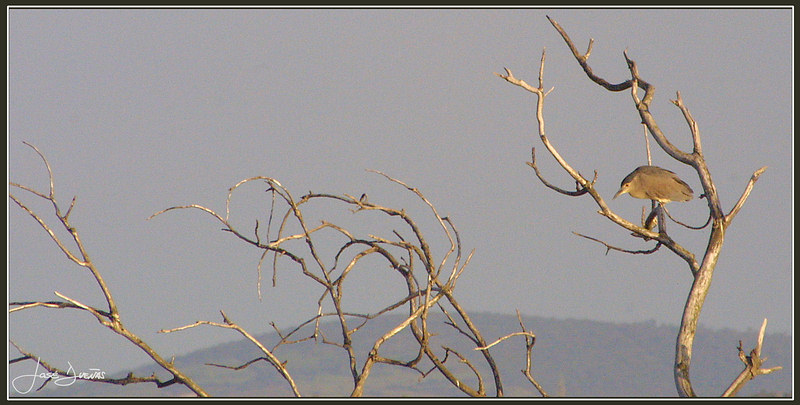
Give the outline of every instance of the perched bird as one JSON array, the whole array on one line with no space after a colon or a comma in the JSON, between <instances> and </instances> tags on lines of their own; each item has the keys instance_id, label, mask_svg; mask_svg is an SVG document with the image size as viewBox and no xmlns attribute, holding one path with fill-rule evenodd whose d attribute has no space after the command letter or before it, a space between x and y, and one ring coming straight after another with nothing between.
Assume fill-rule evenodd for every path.
<instances>
[{"instance_id":1,"label":"perched bird","mask_svg":"<svg viewBox=\"0 0 800 405\"><path fill-rule=\"evenodd\" d=\"M637 168L622 180L620 188L614 196L613 199L625 193L629 193L634 198L655 200L661 203L666 203L672 201L688 201L692 199L693 195L693 190L673 172L656 166L649 166L645 165Z\"/></svg>"}]
</instances>

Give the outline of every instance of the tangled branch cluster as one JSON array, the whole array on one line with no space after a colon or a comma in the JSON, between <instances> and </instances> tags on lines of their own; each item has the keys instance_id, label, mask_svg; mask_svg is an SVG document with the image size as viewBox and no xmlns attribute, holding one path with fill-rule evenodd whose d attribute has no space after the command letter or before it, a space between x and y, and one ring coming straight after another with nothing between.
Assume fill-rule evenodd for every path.
<instances>
[{"instance_id":1,"label":"tangled branch cluster","mask_svg":"<svg viewBox=\"0 0 800 405\"><path fill-rule=\"evenodd\" d=\"M373 203L363 194L359 199L349 195L308 193L297 199L276 179L260 176L244 179L229 189L224 216L198 204L171 207L153 214L149 219L173 210L197 209L211 216L221 223L224 231L263 251L258 264L258 290L261 294L261 269L264 261L271 253L274 285L281 258L287 258L303 276L315 282L322 289L317 301L318 313L285 334L272 323L281 340L271 348L266 346L221 310L222 322L200 321L188 325L158 331L162 333L172 333L203 325L234 330L256 346L263 355L240 365L207 364L213 366L239 370L261 361L269 363L287 383L295 396L301 396L301 389L292 377L290 367L274 353L279 347L313 339L339 348L347 354L349 369L353 382L351 396L361 396L374 364L384 364L410 369L425 377L434 371L440 373L455 387L470 396L487 396L486 383L474 361L448 344L437 347L432 345L435 327L428 320L431 311L441 312L447 319L445 324L467 338L489 367L495 395L503 396L503 389L499 369L490 352L492 346L512 336L525 336L526 366L522 371L543 396L547 394L531 375L531 358L535 336L519 320L522 330L488 344L454 294L457 281L469 263L473 253L464 254L458 231L449 218L441 216L434 205L417 189L380 172L374 172L404 187L427 206L440 230L449 242L448 248L441 258L436 257L416 220L405 211ZM30 301L10 302L10 313L37 307L57 309L71 308L89 312L104 326L132 342L172 375L171 379L161 380L154 375L143 377L130 373L124 378L95 378L90 381L122 385L134 383L153 383L160 387L176 384L184 385L199 396L208 396L206 391L122 324L119 310L99 270L91 260L80 239L78 230L69 223L69 215L75 205L75 198L66 213L62 213L56 198L52 171L47 160L36 147L30 146L39 154L47 167L50 179L50 192L46 194L16 183L10 184L50 202L61 225L70 232L80 253L73 253L40 215L32 211L14 195L9 197L38 222L70 260L91 272L106 297L107 309L89 306L56 292L63 301ZM365 258L376 256L401 278L405 295L369 313L349 312L344 303L346 284ZM312 200L345 205L355 215L369 210L401 219L403 227L392 231L391 238L374 235L359 236L345 227L324 220L318 225L309 224L304 215L305 206ZM232 197L241 186L253 182L265 184L271 198L265 237L257 220L252 233L242 231L230 221ZM370 321L390 312L403 309L407 312L405 318L374 341L365 359L359 359L353 336ZM399 357L385 354L381 346L405 330L410 331L415 343ZM326 260L317 237L327 228L342 237L332 260ZM12 342L23 355L10 363L34 359L51 373L68 374ZM323 318L334 318L339 332L338 336L326 336L321 327ZM464 376L472 374L475 383L466 382Z\"/></svg>"},{"instance_id":2,"label":"tangled branch cluster","mask_svg":"<svg viewBox=\"0 0 800 405\"><path fill-rule=\"evenodd\" d=\"M156 213L153 217L175 209L198 209L212 216L223 225L223 229L249 244L263 250L259 263L259 295L262 263L272 254L273 285L276 281L279 258L288 258L304 276L314 281L323 290L317 301L318 313L286 334L275 328L282 339L269 350L224 315L224 324L205 321L161 332L172 332L204 324L238 330L260 348L268 362L277 369L297 396L301 394L285 364L280 362L273 353L279 346L314 339L340 348L347 353L353 384L352 396L361 396L366 382L374 365L380 363L412 369L423 377L436 370L461 391L470 396L486 396L484 378L466 357L451 347L436 348L431 345L432 327L427 320L432 309L437 309L446 316L448 325L470 340L480 351L491 372L497 395L502 395L502 385L498 368L481 333L454 295L457 281L470 261L474 251L464 254L458 231L449 218L441 216L434 205L417 189L378 171L372 171L410 191L429 208L438 227L449 242L449 249L440 259L435 256L418 222L402 209L396 209L370 202L365 194L360 197L309 192L297 199L276 179L259 176L242 180L229 190L224 216L200 205L175 206ZM370 256L377 256L402 278L406 295L373 312L366 314L348 311L343 303L346 282L361 261ZM342 226L327 221L315 226L308 223L303 214L304 205L317 199L345 205L354 214L365 211L376 211L386 216L400 218L405 229L393 230L391 238L373 235L359 236ZM242 185L256 181L265 182L272 197L265 239L259 233L260 225L257 221L252 234L236 228L230 221L230 206L233 195ZM375 341L365 360L360 363L352 336L371 320L402 307L406 309L407 317ZM385 343L408 328L416 343L416 350L405 358L390 358L380 350ZM331 264L323 257L316 237L323 229L330 229L341 235L344 241L337 248ZM338 338L329 338L320 328L320 321L327 317L335 318L339 332ZM468 384L453 367L464 364L475 376L476 384ZM307 325L314 325L310 336L300 335ZM274 217L278 219L276 235L270 235ZM297 240L305 241L304 249L288 243ZM420 368L426 358L432 365L431 369ZM458 358L454 366L448 364L448 358ZM295 234L287 231L295 228L301 230ZM533 335L523 329L524 335ZM325 311L326 305L333 309Z\"/></svg>"}]
</instances>

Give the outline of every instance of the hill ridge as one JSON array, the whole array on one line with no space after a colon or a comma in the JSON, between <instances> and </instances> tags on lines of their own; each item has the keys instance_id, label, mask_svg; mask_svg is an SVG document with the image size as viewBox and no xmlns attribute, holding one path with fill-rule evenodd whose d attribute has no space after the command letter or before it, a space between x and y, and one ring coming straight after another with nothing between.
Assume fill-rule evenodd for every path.
<instances>
[{"instance_id":1,"label":"hill ridge","mask_svg":"<svg viewBox=\"0 0 800 405\"><path fill-rule=\"evenodd\" d=\"M551 395L577 397L671 397L676 395L672 375L672 360L677 326L659 325L654 321L614 323L584 319L559 319L551 317L523 316L524 324L538 336L533 356L533 375ZM288 385L271 366L264 362L236 371L203 365L209 363L237 366L261 355L249 341L233 340L176 356L176 364L215 397L278 397L291 395ZM274 353L287 366L303 396L339 397L348 395L353 383L344 354L334 346L308 341L300 344L279 346ZM697 335L692 370L694 389L702 396L718 396L743 368L734 348L741 339L748 348L755 342L757 330L740 331L699 327ZM422 379L419 374L408 369L376 364L366 386L365 395L373 397L393 397L412 396L439 397L464 396L440 375L434 372ZM791 353L791 335L766 333L764 347L768 367L782 366L783 370L754 379L741 391L740 396L791 394L793 367ZM492 354L499 366L506 396L539 397L538 393L519 371L524 367L525 354L523 338L512 338L492 348ZM159 390L151 383L120 387L104 384L76 382L72 387L50 387L36 394L44 396L178 396L187 394L185 388L175 387ZM444 317L433 313L428 321L439 333L433 346L436 350L446 343L474 361L484 376L488 395L495 395L488 371L463 337L453 344L458 335L453 328L442 324ZM470 316L488 342L519 330L517 316L477 311ZM360 368L375 338L402 320L401 314L388 314L372 321L353 336ZM404 344L411 341L410 333L404 331L384 345L382 352L402 358ZM269 349L279 341L276 332L266 332L255 335ZM136 375L149 375L154 371L165 378L167 374L152 364L134 369ZM323 323L324 330L338 325L328 321ZM471 374L465 381L475 384Z\"/></svg>"}]
</instances>

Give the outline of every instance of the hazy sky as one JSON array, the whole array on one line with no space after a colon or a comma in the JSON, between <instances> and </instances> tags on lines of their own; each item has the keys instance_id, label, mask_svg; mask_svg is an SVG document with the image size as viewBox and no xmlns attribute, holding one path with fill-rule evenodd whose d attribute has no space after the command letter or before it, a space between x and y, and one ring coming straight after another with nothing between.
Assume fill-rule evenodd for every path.
<instances>
[{"instance_id":1,"label":"hazy sky","mask_svg":"<svg viewBox=\"0 0 800 405\"><path fill-rule=\"evenodd\" d=\"M297 197L309 191L369 196L370 201L410 212L423 223L439 259L447 247L427 209L407 191L364 169L378 169L420 189L459 228L464 248L477 249L455 292L467 310L623 322L651 320L677 326L692 280L687 264L666 249L649 256L606 253L603 246L572 234L577 231L633 250L651 247L601 216L590 196L566 197L544 187L525 163L535 145L540 168L551 182L571 189L573 182L546 152L536 134L535 97L491 74L509 67L517 77L536 84L541 52L546 46L545 87L556 87L545 102L546 133L565 159L587 176L598 170L597 188L616 213L638 223L644 201L626 196L610 201L624 175L646 161L641 126L629 92L609 93L588 80L545 15L560 22L582 51L595 38L590 63L596 73L614 83L629 78L622 52L626 49L657 92L651 109L669 140L688 152L692 141L680 111L669 102L678 90L699 124L706 158L726 212L733 207L754 170L769 165L725 236L725 243L699 324L712 328L757 329L766 316L770 333L793 331L793 15L791 9L460 9L285 10L277 9L12 9L8 11L8 180L47 191L47 173L40 159L23 141L37 145L53 165L57 197L65 209L77 195L71 219L117 300L124 323L166 357L239 337L231 332L206 327L163 336L154 332L203 320L220 321L219 309L253 333L271 332L270 321L285 330L314 315L320 291L288 263L280 269L275 289L266 270L262 302L257 298L256 267L261 252L222 231L218 222L198 211L176 211L145 221L151 214L174 205L197 203L223 212L228 187L256 175L275 177ZM147 357L83 312L34 308L9 317L9 337L56 364L115 371L146 363ZM102 296L86 271L70 263L35 222L13 203L8 210L9 300L55 300L54 290L88 304L102 305ZM370 312L381 284L400 280L382 265L362 270L365 283L350 285L352 311ZM268 207L267 195L254 187L238 198L232 217L245 229ZM690 224L702 224L709 213L704 200L670 204L670 212ZM321 207L306 219L364 223L365 234L376 217ZM671 236L700 257L710 230L688 231L670 223ZM697 174L655 149L654 163L677 172L699 194ZM17 189L11 190L54 225L51 208ZM386 220L376 227L401 226ZM539 337L548 333L528 324Z\"/></svg>"}]
</instances>

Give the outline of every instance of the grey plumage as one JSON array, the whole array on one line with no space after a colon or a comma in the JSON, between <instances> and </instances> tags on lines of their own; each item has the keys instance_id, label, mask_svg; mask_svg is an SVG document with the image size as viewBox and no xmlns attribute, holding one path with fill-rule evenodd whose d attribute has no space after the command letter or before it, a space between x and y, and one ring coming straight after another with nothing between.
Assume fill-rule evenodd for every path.
<instances>
[{"instance_id":1,"label":"grey plumage","mask_svg":"<svg viewBox=\"0 0 800 405\"><path fill-rule=\"evenodd\" d=\"M674 172L655 166L640 166L624 178L621 183L620 188L614 196L613 199L617 198L620 194L628 193L634 198L655 200L664 203L672 201L690 201L693 197L693 191L690 186L680 179Z\"/></svg>"}]
</instances>

